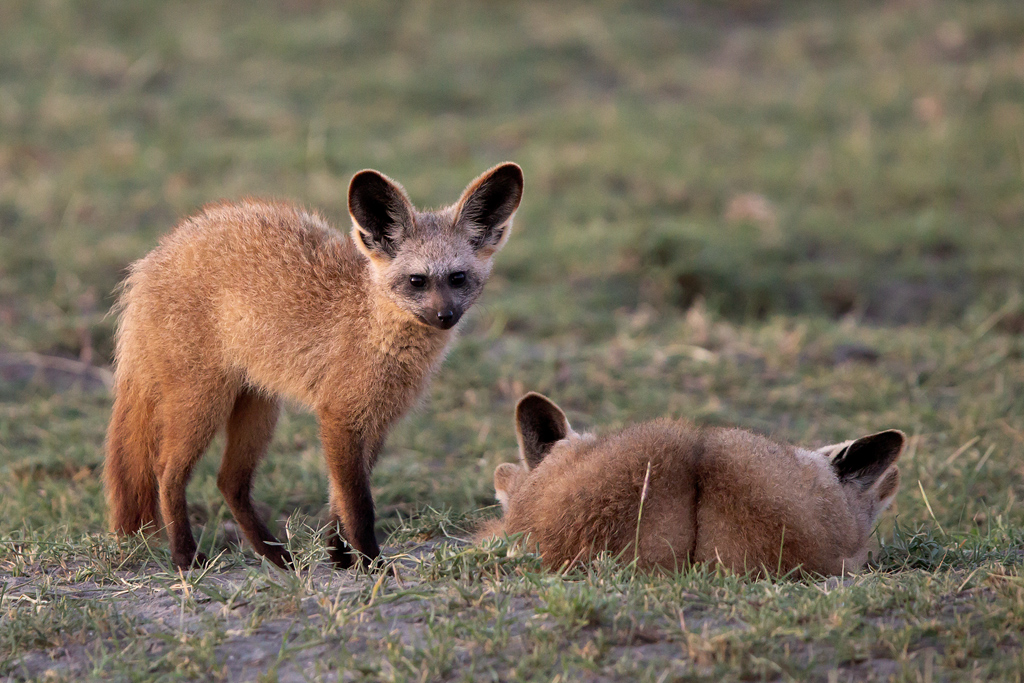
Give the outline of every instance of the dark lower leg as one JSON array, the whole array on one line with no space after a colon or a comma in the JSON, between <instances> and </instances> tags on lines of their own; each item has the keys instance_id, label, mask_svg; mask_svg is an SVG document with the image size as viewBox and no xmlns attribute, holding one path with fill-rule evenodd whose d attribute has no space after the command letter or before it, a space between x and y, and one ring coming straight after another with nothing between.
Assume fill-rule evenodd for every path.
<instances>
[{"instance_id":1,"label":"dark lower leg","mask_svg":"<svg viewBox=\"0 0 1024 683\"><path fill-rule=\"evenodd\" d=\"M334 525L328 536L328 548L332 559L338 567L345 568L352 564L351 551L355 552L364 566L381 554L374 531L375 513L369 481L369 465L376 454L369 451L366 440L353 430L341 426L335 416L325 410L320 412L321 436L331 484L331 506ZM380 441L375 439L371 448L377 448ZM346 548L343 539L352 548Z\"/></svg>"},{"instance_id":2,"label":"dark lower leg","mask_svg":"<svg viewBox=\"0 0 1024 683\"><path fill-rule=\"evenodd\" d=\"M189 476L192 468L168 467L160 481L160 508L166 527L173 564L182 569L205 564L207 558L202 554L197 552L197 547L190 526L187 513L187 503L185 493Z\"/></svg>"},{"instance_id":3,"label":"dark lower leg","mask_svg":"<svg viewBox=\"0 0 1024 683\"><path fill-rule=\"evenodd\" d=\"M207 448L217 428L223 423L226 411L220 405L207 403L201 406L205 411L195 411L195 401L170 402L165 406L164 427L159 457L159 508L167 532L173 563L182 569L205 563L207 558L196 552L196 545L190 526L187 511L186 488L194 467Z\"/></svg>"},{"instance_id":4,"label":"dark lower leg","mask_svg":"<svg viewBox=\"0 0 1024 683\"><path fill-rule=\"evenodd\" d=\"M380 551L375 534L375 519L374 506L368 481L361 482L353 481L354 477L345 481L344 494L332 496L332 524L328 531L327 546L331 558L338 567L346 568L352 565L354 552L364 567L379 556Z\"/></svg>"},{"instance_id":5,"label":"dark lower leg","mask_svg":"<svg viewBox=\"0 0 1024 683\"><path fill-rule=\"evenodd\" d=\"M245 389L237 398L227 426L227 444L218 478L218 484L239 527L257 552L282 568L291 565L291 557L267 527L253 507L251 496L252 484L256 468L269 447L278 414L278 401Z\"/></svg>"}]
</instances>

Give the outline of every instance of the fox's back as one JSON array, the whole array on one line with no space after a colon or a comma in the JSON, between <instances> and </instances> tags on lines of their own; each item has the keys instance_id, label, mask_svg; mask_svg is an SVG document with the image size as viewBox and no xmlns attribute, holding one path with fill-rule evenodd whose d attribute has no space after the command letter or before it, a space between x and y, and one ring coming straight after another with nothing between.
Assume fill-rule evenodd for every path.
<instances>
[{"instance_id":1,"label":"fox's back","mask_svg":"<svg viewBox=\"0 0 1024 683\"><path fill-rule=\"evenodd\" d=\"M218 313L226 328L250 311L265 311L268 304L293 317L304 311L320 309L332 299L353 294L361 287L362 266L357 252L346 237L331 229L320 217L288 204L251 201L210 205L163 237L157 247L133 265L126 286L126 313L133 317L144 315L154 324L198 307L203 314ZM227 306L237 309L237 316L224 315ZM145 311L137 310L137 302L145 297Z\"/></svg>"},{"instance_id":2,"label":"fox's back","mask_svg":"<svg viewBox=\"0 0 1024 683\"><path fill-rule=\"evenodd\" d=\"M507 533L527 532L540 548L546 564L553 568L604 549L632 560L635 551L641 566L683 567L690 562L721 562L736 570L777 567L781 549L783 570L799 565L813 571L837 572L828 562L863 543L852 528L846 500L823 458L815 459L793 447L738 429L699 428L683 421L659 420L635 425L608 436L559 445L528 474L511 501L506 519Z\"/></svg>"},{"instance_id":3,"label":"fox's back","mask_svg":"<svg viewBox=\"0 0 1024 683\"><path fill-rule=\"evenodd\" d=\"M367 288L373 286L365 260L347 237L331 228L323 219L289 204L251 200L211 205L167 235L151 253L135 264L124 288L117 362L141 365L171 373L224 372L232 382L250 383L313 405L321 399L318 390L328 376L348 377L351 384L366 386L369 381L359 382L362 374L382 375L381 368L367 368L375 340L369 329L373 321L377 333L387 334L388 311L372 310ZM401 328L411 328L407 345L415 346L418 336L406 316L394 315L392 337ZM423 364L422 356L438 350L423 348L413 365ZM409 373L422 376L424 368L414 367ZM420 389L418 383L408 388L411 395ZM401 366L392 373L401 376Z\"/></svg>"},{"instance_id":4,"label":"fox's back","mask_svg":"<svg viewBox=\"0 0 1024 683\"><path fill-rule=\"evenodd\" d=\"M867 543L874 520L892 501L899 487L899 470L895 463L907 443L903 432L887 430L811 451L737 429L697 427L682 421L660 420L636 425L602 437L574 432L564 412L547 397L530 391L517 402L515 416L520 464L499 464L494 473L495 492L505 517L482 530L481 539L498 533L525 534L525 542L539 551L546 566L553 569L607 551L645 567L678 568L690 563L721 564L735 571L786 573L798 567L810 572L836 574L859 569L867 559Z\"/></svg>"}]
</instances>

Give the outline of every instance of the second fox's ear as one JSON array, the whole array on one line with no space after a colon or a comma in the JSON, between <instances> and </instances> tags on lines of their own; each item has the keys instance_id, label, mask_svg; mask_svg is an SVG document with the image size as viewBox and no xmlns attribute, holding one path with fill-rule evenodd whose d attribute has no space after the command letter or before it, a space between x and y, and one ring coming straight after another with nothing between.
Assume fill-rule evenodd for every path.
<instances>
[{"instance_id":1,"label":"second fox's ear","mask_svg":"<svg viewBox=\"0 0 1024 683\"><path fill-rule=\"evenodd\" d=\"M871 487L890 467L898 459L904 448L906 441L904 433L898 430L888 430L854 440L840 452L833 457L832 466L841 483L856 483L865 490Z\"/></svg>"},{"instance_id":2,"label":"second fox's ear","mask_svg":"<svg viewBox=\"0 0 1024 683\"><path fill-rule=\"evenodd\" d=\"M486 256L495 253L508 238L513 216L519 205L522 197L524 182L522 169L516 163L506 162L491 169L480 176L468 186L457 204L456 225L469 232L473 247L479 253Z\"/></svg>"},{"instance_id":3,"label":"second fox's ear","mask_svg":"<svg viewBox=\"0 0 1024 683\"><path fill-rule=\"evenodd\" d=\"M376 171L365 170L356 174L350 182L348 194L348 208L353 221L353 238L360 250L370 257L393 258L397 252L397 247L403 232L413 221L414 210L403 188L396 182Z\"/></svg>"},{"instance_id":4,"label":"second fox's ear","mask_svg":"<svg viewBox=\"0 0 1024 683\"><path fill-rule=\"evenodd\" d=\"M572 431L563 411L549 399L538 393L530 392L521 398L516 407L516 428L521 458L528 468L532 469L538 465L557 442L566 438Z\"/></svg>"},{"instance_id":5,"label":"second fox's ear","mask_svg":"<svg viewBox=\"0 0 1024 683\"><path fill-rule=\"evenodd\" d=\"M523 468L519 465L511 463L502 463L495 469L494 478L495 496L501 505L503 513L507 513L510 499L518 487L519 479L524 473Z\"/></svg>"}]
</instances>

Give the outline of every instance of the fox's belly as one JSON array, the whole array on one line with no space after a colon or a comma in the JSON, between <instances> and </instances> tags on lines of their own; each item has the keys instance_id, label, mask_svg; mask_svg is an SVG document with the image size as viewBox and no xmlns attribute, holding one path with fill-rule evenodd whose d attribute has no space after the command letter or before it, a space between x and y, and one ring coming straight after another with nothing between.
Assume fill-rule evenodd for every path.
<instances>
[{"instance_id":1,"label":"fox's belly","mask_svg":"<svg viewBox=\"0 0 1024 683\"><path fill-rule=\"evenodd\" d=\"M258 332L244 337L228 339L225 345L225 360L230 366L242 372L248 384L270 393L282 396L313 410L328 410L351 425L371 434L383 432L409 409L423 389L436 360L421 353L411 358L386 356L376 353L354 340L336 339L326 344L322 335L296 330L288 334Z\"/></svg>"}]
</instances>

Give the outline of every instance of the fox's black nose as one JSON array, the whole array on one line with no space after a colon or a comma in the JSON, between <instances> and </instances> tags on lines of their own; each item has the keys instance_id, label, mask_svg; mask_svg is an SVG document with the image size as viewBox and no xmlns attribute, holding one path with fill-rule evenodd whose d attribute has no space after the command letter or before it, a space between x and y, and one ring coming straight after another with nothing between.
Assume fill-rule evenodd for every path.
<instances>
[{"instance_id":1,"label":"fox's black nose","mask_svg":"<svg viewBox=\"0 0 1024 683\"><path fill-rule=\"evenodd\" d=\"M445 309L437 312L437 317L442 326L448 326L452 324L455 318L454 311L450 309Z\"/></svg>"}]
</instances>

